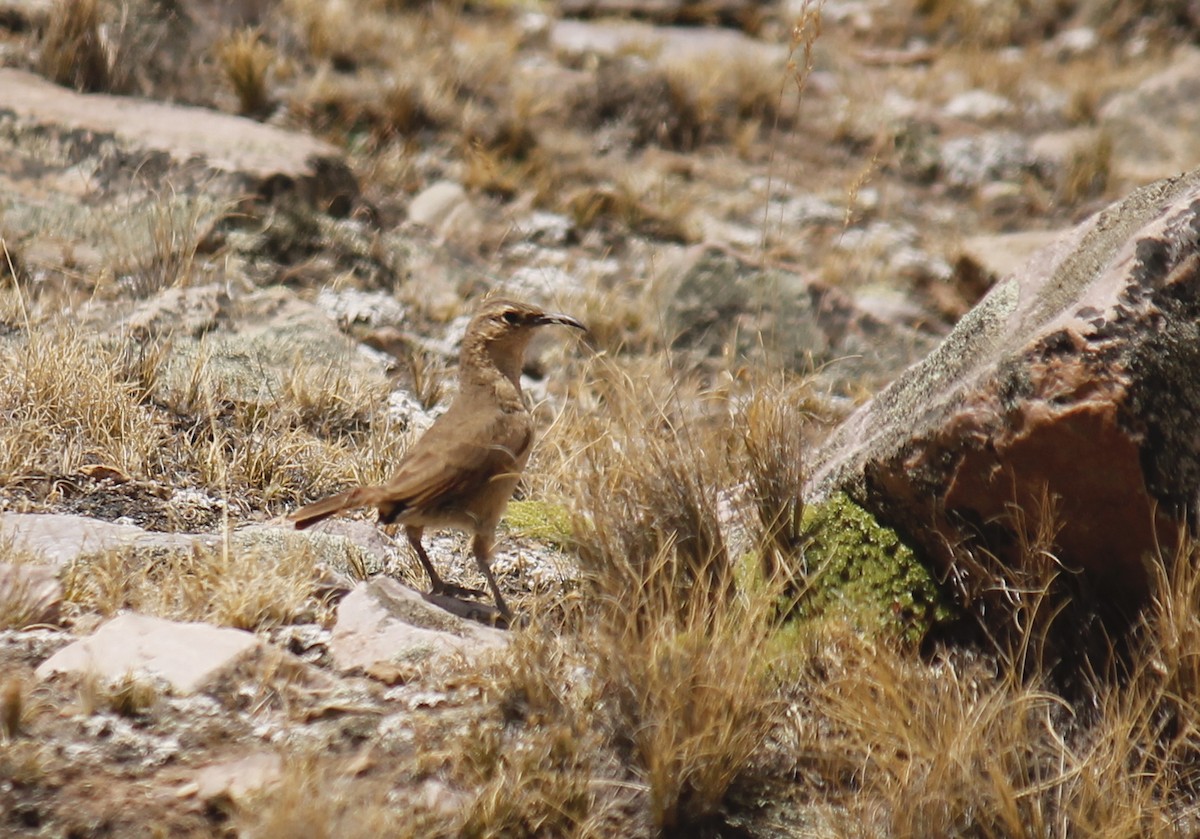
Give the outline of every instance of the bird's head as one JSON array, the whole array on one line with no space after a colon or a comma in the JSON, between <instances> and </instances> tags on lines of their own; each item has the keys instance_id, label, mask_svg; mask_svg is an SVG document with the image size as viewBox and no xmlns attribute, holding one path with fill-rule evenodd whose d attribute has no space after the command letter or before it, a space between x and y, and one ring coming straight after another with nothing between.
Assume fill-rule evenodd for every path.
<instances>
[{"instance_id":1,"label":"bird's head","mask_svg":"<svg viewBox=\"0 0 1200 839\"><path fill-rule=\"evenodd\" d=\"M587 331L581 322L564 314L548 312L537 306L500 297L495 297L487 300L472 318L464 335L461 353L460 368L464 371L486 359L511 381L518 386L525 351L536 329L542 326L554 324L563 325Z\"/></svg>"}]
</instances>

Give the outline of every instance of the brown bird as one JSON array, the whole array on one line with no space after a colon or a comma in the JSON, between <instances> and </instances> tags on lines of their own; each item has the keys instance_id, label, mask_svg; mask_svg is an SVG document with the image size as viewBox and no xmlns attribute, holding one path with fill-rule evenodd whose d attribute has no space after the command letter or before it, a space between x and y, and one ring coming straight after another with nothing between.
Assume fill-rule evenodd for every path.
<instances>
[{"instance_id":1,"label":"brown bird","mask_svg":"<svg viewBox=\"0 0 1200 839\"><path fill-rule=\"evenodd\" d=\"M534 420L524 400L519 382L525 350L537 327L556 323L587 331L579 321L562 314L550 314L535 306L501 298L486 301L468 324L460 349L457 395L446 412L406 452L392 480L382 485L355 488L303 507L288 516L301 530L344 510L369 506L378 507L380 524L405 524L407 539L430 578L433 594L461 595L482 593L445 583L432 565L421 542L425 527L458 529L473 536L473 554L480 570L486 578L500 613L508 620L512 618L489 566L496 528L530 455L534 434Z\"/></svg>"}]
</instances>

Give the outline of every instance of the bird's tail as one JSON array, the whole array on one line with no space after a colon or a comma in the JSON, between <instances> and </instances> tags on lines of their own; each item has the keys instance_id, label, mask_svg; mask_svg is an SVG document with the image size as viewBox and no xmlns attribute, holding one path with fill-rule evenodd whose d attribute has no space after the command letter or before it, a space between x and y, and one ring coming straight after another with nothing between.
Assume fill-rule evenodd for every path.
<instances>
[{"instance_id":1,"label":"bird's tail","mask_svg":"<svg viewBox=\"0 0 1200 839\"><path fill-rule=\"evenodd\" d=\"M303 507L289 514L287 518L294 523L297 530L303 530L331 516L343 511L360 507L377 504L377 487L359 487L326 498Z\"/></svg>"}]
</instances>

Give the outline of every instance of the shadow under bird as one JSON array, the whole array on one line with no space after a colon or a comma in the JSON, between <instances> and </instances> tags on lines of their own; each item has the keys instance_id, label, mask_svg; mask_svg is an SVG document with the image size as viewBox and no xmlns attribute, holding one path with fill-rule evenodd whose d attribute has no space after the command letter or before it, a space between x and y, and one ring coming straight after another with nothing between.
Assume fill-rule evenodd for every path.
<instances>
[{"instance_id":1,"label":"shadow under bird","mask_svg":"<svg viewBox=\"0 0 1200 839\"><path fill-rule=\"evenodd\" d=\"M490 588L499 611L508 622L512 617L489 566L496 528L528 460L534 439L534 419L523 398L520 381L525 351L537 328L555 323L587 331L577 319L508 299L494 298L484 303L468 324L460 349L457 394L447 411L408 449L391 480L381 485L355 488L302 507L288 517L301 530L342 511L363 507L377 507L380 524L404 524L408 540L432 582L431 594L456 596L481 593L444 582L434 568L422 544L424 528L454 528L473 536L472 553Z\"/></svg>"}]
</instances>

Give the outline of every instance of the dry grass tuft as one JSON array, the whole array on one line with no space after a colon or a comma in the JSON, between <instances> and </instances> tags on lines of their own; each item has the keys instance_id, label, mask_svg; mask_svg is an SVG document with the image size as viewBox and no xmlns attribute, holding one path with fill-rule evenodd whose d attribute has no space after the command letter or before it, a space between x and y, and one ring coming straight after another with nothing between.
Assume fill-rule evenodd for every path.
<instances>
[{"instance_id":1,"label":"dry grass tuft","mask_svg":"<svg viewBox=\"0 0 1200 839\"><path fill-rule=\"evenodd\" d=\"M154 553L114 550L76 561L65 573L66 600L82 611L110 615L124 609L181 621L199 621L255 631L314 618L322 607L315 599L314 552L303 541L284 542L279 550L243 548L227 543L216 549L195 548L190 552Z\"/></svg>"},{"instance_id":2,"label":"dry grass tuft","mask_svg":"<svg viewBox=\"0 0 1200 839\"><path fill-rule=\"evenodd\" d=\"M726 597L731 587L730 562L718 513L719 458L726 445L705 436L702 424L681 409L693 403L692 395L666 390L666 397L648 381L639 381L615 366L602 363L593 368L592 378L604 401L604 411L575 416L572 421L581 443L579 473L587 478L576 487L576 534L581 565L595 581L600 597L619 599L646 584L654 594L681 605L695 598L708 602Z\"/></svg>"},{"instance_id":3,"label":"dry grass tuft","mask_svg":"<svg viewBox=\"0 0 1200 839\"><path fill-rule=\"evenodd\" d=\"M519 634L488 675L499 720L483 720L463 739L469 770L461 782L478 790L463 835L496 836L574 835L694 835L695 830L720 829L731 791L740 783L749 783L779 704L771 676L774 591L747 593L715 606L701 599L677 602L652 579L623 598L592 604L572 599Z\"/></svg>"},{"instance_id":4,"label":"dry grass tuft","mask_svg":"<svg viewBox=\"0 0 1200 839\"><path fill-rule=\"evenodd\" d=\"M1018 539L1014 555L1003 560L984 550L958 550L950 582L967 611L975 620L988 648L1003 662L1005 671L1020 684L1058 675L1070 682L1111 655L1112 644L1097 607L1096 594L1087 588L1085 578L1062 565L1057 558L1056 538L1060 527L1057 499L1045 490L1037 497L1037 509L1026 510L1014 502L1009 508L1010 527Z\"/></svg>"},{"instance_id":5,"label":"dry grass tuft","mask_svg":"<svg viewBox=\"0 0 1200 839\"><path fill-rule=\"evenodd\" d=\"M810 700L827 734L814 744L825 772L862 784L868 792L859 807L850 799L852 820L863 835L918 835L1045 836L1052 815L1041 810L1045 803L1030 791L1063 781L1063 767L1057 759L1054 736L1066 711L1055 696L1032 689L1013 690L976 667L947 664L934 669L898 655L894 651L848 634L826 649L830 658L821 664L832 671Z\"/></svg>"},{"instance_id":6,"label":"dry grass tuft","mask_svg":"<svg viewBox=\"0 0 1200 839\"><path fill-rule=\"evenodd\" d=\"M387 411L387 384L349 375L337 365L297 359L287 372L274 402L234 400L220 383L213 380L207 354L203 350L195 356L187 381L160 397L172 413L180 443L174 469L222 495L233 493L260 504L295 503L298 498L319 496L353 483L377 482L383 479L408 441L401 422Z\"/></svg>"},{"instance_id":7,"label":"dry grass tuft","mask_svg":"<svg viewBox=\"0 0 1200 839\"><path fill-rule=\"evenodd\" d=\"M803 736L812 761L845 809L845 835L967 835L991 837L1190 836L1195 828L1195 706L1169 708L1179 696L1153 663L1142 664L1136 677L1094 679L1083 699L1071 703L1048 686L1049 674L1014 673L1003 660L954 650L928 664L856 635L846 633L824 637L803 683ZM1146 652L1154 652L1165 610L1147 616Z\"/></svg>"},{"instance_id":8,"label":"dry grass tuft","mask_svg":"<svg viewBox=\"0 0 1200 839\"><path fill-rule=\"evenodd\" d=\"M86 676L80 684L78 697L80 709L85 715L110 712L126 717L144 717L153 711L161 696L160 685L153 680L130 673L111 681L106 681L94 674Z\"/></svg>"},{"instance_id":9,"label":"dry grass tuft","mask_svg":"<svg viewBox=\"0 0 1200 839\"><path fill-rule=\"evenodd\" d=\"M1200 666L1194 650L1200 639L1200 564L1197 546L1185 538L1173 555L1155 557L1149 564L1154 592L1152 604L1125 637L1110 640L1107 657L1067 660L1063 649L1074 641L1063 629L1080 615L1063 607L1064 594L1056 572L1034 572L1034 557L1046 564L1054 531L1052 504L1023 547L1028 562L1005 578L996 571L989 585L1007 609L994 608L988 616L1000 624L989 638L990 649L944 648L926 662L878 640L831 626L809 645L809 661L793 681L799 748L843 815L839 828L842 835L966 835L992 837L1193 836L1198 822L1194 803L1200 776L1194 769L1200 748Z\"/></svg>"},{"instance_id":10,"label":"dry grass tuft","mask_svg":"<svg viewBox=\"0 0 1200 839\"><path fill-rule=\"evenodd\" d=\"M762 557L764 579L772 580L783 574L786 579L796 578L800 571L797 565L803 550L803 491L805 454L802 433L811 415L806 411L807 391L804 385L762 384L754 389L742 409L736 424L744 451L748 487L760 528L758 540Z\"/></svg>"},{"instance_id":11,"label":"dry grass tuft","mask_svg":"<svg viewBox=\"0 0 1200 839\"><path fill-rule=\"evenodd\" d=\"M1113 153L1112 138L1107 132L1100 132L1093 140L1074 150L1069 160L1059 188L1059 199L1068 206L1074 206L1084 201L1098 198L1104 194L1112 177Z\"/></svg>"},{"instance_id":12,"label":"dry grass tuft","mask_svg":"<svg viewBox=\"0 0 1200 839\"><path fill-rule=\"evenodd\" d=\"M139 238L124 246L140 256L121 271L120 290L137 299L149 298L163 289L189 286L198 269L197 254L203 234L202 225L204 206L203 201L190 201L166 191L157 197L149 212L150 224L148 249Z\"/></svg>"},{"instance_id":13,"label":"dry grass tuft","mask_svg":"<svg viewBox=\"0 0 1200 839\"><path fill-rule=\"evenodd\" d=\"M8 744L21 734L29 714L28 685L21 679L14 676L6 679L0 689L0 744Z\"/></svg>"},{"instance_id":14,"label":"dry grass tuft","mask_svg":"<svg viewBox=\"0 0 1200 839\"><path fill-rule=\"evenodd\" d=\"M139 478L161 467L167 431L141 403L139 389L121 377L118 357L95 339L85 337L67 325L53 325L33 329L11 351L0 356L0 403L3 407L5 431L0 437L0 480L13 481L32 474L71 475L87 464L105 465Z\"/></svg>"},{"instance_id":15,"label":"dry grass tuft","mask_svg":"<svg viewBox=\"0 0 1200 839\"><path fill-rule=\"evenodd\" d=\"M687 835L693 830L721 823L722 809L734 784L749 775L754 758L765 742L777 701L771 681L767 641L773 632L774 592L758 592L713 605L693 596L684 603L673 602L649 580L619 603L607 601L592 642L605 695L615 697L618 716L614 723L618 747L628 745L647 791L650 816L655 826L668 835Z\"/></svg>"},{"instance_id":16,"label":"dry grass tuft","mask_svg":"<svg viewBox=\"0 0 1200 839\"><path fill-rule=\"evenodd\" d=\"M372 783L361 777L351 761L317 754L315 749L288 756L281 779L238 807L234 815L238 835L249 839L300 836L316 839L374 839L381 836L409 839L451 836L443 827L445 819L408 804L389 804L390 790L386 784Z\"/></svg>"},{"instance_id":17,"label":"dry grass tuft","mask_svg":"<svg viewBox=\"0 0 1200 839\"><path fill-rule=\"evenodd\" d=\"M106 92L112 89L112 66L107 44L102 33L103 18L100 0L60 0L42 40L39 70L57 84L72 87L83 92Z\"/></svg>"},{"instance_id":18,"label":"dry grass tuft","mask_svg":"<svg viewBox=\"0 0 1200 839\"><path fill-rule=\"evenodd\" d=\"M410 346L405 357L406 365L412 381L412 390L424 410L430 410L441 402L446 393L448 373L444 362L441 357L415 346Z\"/></svg>"},{"instance_id":19,"label":"dry grass tuft","mask_svg":"<svg viewBox=\"0 0 1200 839\"><path fill-rule=\"evenodd\" d=\"M225 40L217 45L216 58L227 81L238 99L240 113L246 115L265 115L271 103L268 81L268 75L277 58L275 50L263 41L261 30L250 28L231 33Z\"/></svg>"},{"instance_id":20,"label":"dry grass tuft","mask_svg":"<svg viewBox=\"0 0 1200 839\"><path fill-rule=\"evenodd\" d=\"M320 437L331 438L341 435L361 434L369 429L373 414L388 396L386 383L364 385L361 378L348 375L334 363L320 364L298 359L287 371L279 401L271 409L287 416L290 422Z\"/></svg>"},{"instance_id":21,"label":"dry grass tuft","mask_svg":"<svg viewBox=\"0 0 1200 839\"><path fill-rule=\"evenodd\" d=\"M720 829L731 790L751 775L779 699L770 675L777 587L765 584L736 591L716 494L723 477L719 463L733 436L726 422L683 415L684 395L672 396L660 377L641 379L602 361L589 376L603 396L602 408L591 407L560 422L587 444L573 473L577 548L585 572L588 597L561 604L559 613L525 630L506 656L495 689L503 715L549 731L572 732L572 749L560 755L565 784L590 771L605 794L576 799L566 834L584 835L612 817L615 809L637 808L652 833L692 836L695 830ZM588 736L601 738L587 747Z\"/></svg>"},{"instance_id":22,"label":"dry grass tuft","mask_svg":"<svg viewBox=\"0 0 1200 839\"><path fill-rule=\"evenodd\" d=\"M509 736L502 726L484 720L469 730L469 740L463 743L466 784L477 791L455 831L458 836L483 838L603 835L588 827L596 804L596 791L592 788L590 763L595 750L594 735L562 720L541 724L517 736Z\"/></svg>"},{"instance_id":23,"label":"dry grass tuft","mask_svg":"<svg viewBox=\"0 0 1200 839\"><path fill-rule=\"evenodd\" d=\"M49 18L49 23L41 38L38 59L38 70L53 82L85 92L130 93L137 87L139 75L151 61L165 32L164 5L148 0L59 0Z\"/></svg>"}]
</instances>

